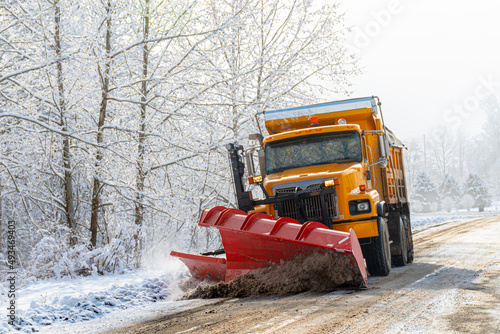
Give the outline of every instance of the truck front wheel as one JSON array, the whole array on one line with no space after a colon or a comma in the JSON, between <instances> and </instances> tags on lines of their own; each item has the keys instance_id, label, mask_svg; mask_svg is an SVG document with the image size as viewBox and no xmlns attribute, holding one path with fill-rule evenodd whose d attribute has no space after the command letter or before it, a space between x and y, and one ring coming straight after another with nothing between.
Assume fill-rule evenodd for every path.
<instances>
[{"instance_id":1,"label":"truck front wheel","mask_svg":"<svg viewBox=\"0 0 500 334\"><path fill-rule=\"evenodd\" d=\"M379 236L371 238L371 243L363 246L363 251L367 266L368 272L373 276L385 276L389 275L391 268L391 256L389 238L389 233L386 219L382 217L378 217L377 226L378 224L378 232Z\"/></svg>"}]
</instances>

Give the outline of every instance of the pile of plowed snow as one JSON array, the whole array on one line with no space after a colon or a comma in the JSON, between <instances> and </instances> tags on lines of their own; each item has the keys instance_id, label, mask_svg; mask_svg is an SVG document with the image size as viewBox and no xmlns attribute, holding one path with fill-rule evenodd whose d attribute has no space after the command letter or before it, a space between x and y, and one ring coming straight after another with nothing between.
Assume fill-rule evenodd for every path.
<instances>
[{"instance_id":1,"label":"pile of plowed snow","mask_svg":"<svg viewBox=\"0 0 500 334\"><path fill-rule=\"evenodd\" d=\"M183 299L203 298L246 297L260 295L298 293L308 291L326 291L345 286L364 287L364 281L358 269L353 268L350 257L331 251L326 251L322 253L315 253L311 255L300 255L293 260L269 267L261 268L236 278L227 284L223 282L215 284L202 283L193 290L184 295Z\"/></svg>"},{"instance_id":2,"label":"pile of plowed snow","mask_svg":"<svg viewBox=\"0 0 500 334\"><path fill-rule=\"evenodd\" d=\"M147 278L137 282L141 278L128 277L130 281L135 283L118 285L121 279L126 281L127 275L113 275L118 284L103 290L86 293L81 293L77 288L86 289L93 283L96 290L100 288L99 284L107 278L93 277L71 280L48 282L38 282L39 287L47 287L46 291L39 289L40 297L32 300L30 304L20 307L14 326L8 326L7 323L0 324L0 333L5 333L15 330L22 332L36 332L53 325L65 323L76 323L98 318L116 310L138 307L152 303L166 300L171 294L170 286L172 279L169 275L153 278ZM68 287L75 286L75 291L68 293ZM25 291L21 290L19 294L22 299ZM59 296L59 286L62 291ZM36 289L37 283L32 287ZM25 296L29 298L27 291Z\"/></svg>"}]
</instances>

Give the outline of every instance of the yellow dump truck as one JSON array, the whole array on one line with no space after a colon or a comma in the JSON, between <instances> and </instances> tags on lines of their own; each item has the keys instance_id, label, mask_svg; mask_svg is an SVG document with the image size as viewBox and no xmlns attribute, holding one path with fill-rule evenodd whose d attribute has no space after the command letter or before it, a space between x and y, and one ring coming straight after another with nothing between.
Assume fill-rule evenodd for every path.
<instances>
[{"instance_id":1,"label":"yellow dump truck","mask_svg":"<svg viewBox=\"0 0 500 334\"><path fill-rule=\"evenodd\" d=\"M259 134L249 136L258 144L246 150L240 145L228 144L239 209L248 213L259 212L276 217L290 217L302 223L310 221L319 222L334 230L348 232L353 229L359 240L368 271L372 276L385 276L389 274L392 265L401 266L413 261L413 244L403 158L403 145L384 124L380 102L377 97L367 97L265 112L265 125L269 134L266 138ZM252 188L260 187L263 199L253 198L252 192L246 184L246 177ZM253 167L259 164L258 173Z\"/></svg>"}]
</instances>

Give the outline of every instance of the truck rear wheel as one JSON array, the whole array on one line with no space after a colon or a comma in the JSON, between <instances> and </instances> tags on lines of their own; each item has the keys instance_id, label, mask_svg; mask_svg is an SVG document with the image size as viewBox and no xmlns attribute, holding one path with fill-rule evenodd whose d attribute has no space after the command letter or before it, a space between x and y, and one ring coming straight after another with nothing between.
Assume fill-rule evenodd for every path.
<instances>
[{"instance_id":1,"label":"truck rear wheel","mask_svg":"<svg viewBox=\"0 0 500 334\"><path fill-rule=\"evenodd\" d=\"M386 219L378 216L378 232L379 236L371 238L371 243L365 246L363 249L368 271L373 276L385 276L389 275L391 268L391 256L389 238L389 233Z\"/></svg>"},{"instance_id":2,"label":"truck rear wheel","mask_svg":"<svg viewBox=\"0 0 500 334\"><path fill-rule=\"evenodd\" d=\"M408 234L404 224L403 220L400 215L398 221L399 226L398 241L397 239L400 249L400 255L395 255L393 258L393 262L395 266L405 266L408 262Z\"/></svg>"},{"instance_id":3,"label":"truck rear wheel","mask_svg":"<svg viewBox=\"0 0 500 334\"><path fill-rule=\"evenodd\" d=\"M414 258L413 242L411 226L408 215L401 215L401 219L403 222L405 229L405 234L407 242L407 263L412 263Z\"/></svg>"}]
</instances>

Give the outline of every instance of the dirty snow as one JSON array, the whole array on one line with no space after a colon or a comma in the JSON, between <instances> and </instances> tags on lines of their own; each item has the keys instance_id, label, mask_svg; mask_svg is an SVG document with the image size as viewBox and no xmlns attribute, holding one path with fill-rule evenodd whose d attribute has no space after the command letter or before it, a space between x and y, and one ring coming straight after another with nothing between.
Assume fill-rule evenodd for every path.
<instances>
[{"instance_id":1,"label":"dirty snow","mask_svg":"<svg viewBox=\"0 0 500 334\"><path fill-rule=\"evenodd\" d=\"M310 255L301 254L291 261L285 262L278 266L264 267L238 277L228 283L221 282L215 285L205 284L200 285L193 291L183 297L187 299L200 298L247 297L261 295L297 293L307 291L323 291L332 290L341 286L364 287L365 283L359 269L351 264L351 258L333 251L325 251L321 253L315 252Z\"/></svg>"}]
</instances>

